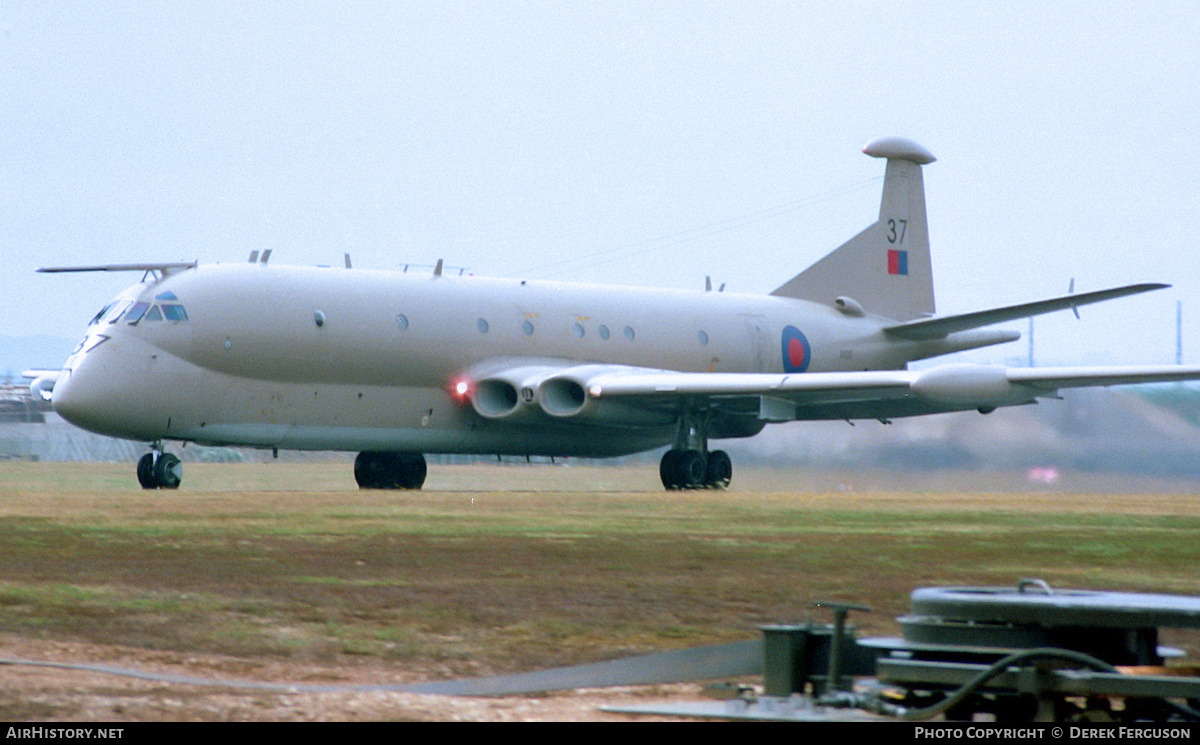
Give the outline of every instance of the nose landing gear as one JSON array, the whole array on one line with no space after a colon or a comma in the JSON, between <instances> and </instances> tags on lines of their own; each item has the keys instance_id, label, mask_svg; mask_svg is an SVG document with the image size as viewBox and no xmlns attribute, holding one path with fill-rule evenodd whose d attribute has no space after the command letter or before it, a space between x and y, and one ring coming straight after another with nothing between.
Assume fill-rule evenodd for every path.
<instances>
[{"instance_id":1,"label":"nose landing gear","mask_svg":"<svg viewBox=\"0 0 1200 745\"><path fill-rule=\"evenodd\" d=\"M154 450L142 456L137 463L137 479L143 489L177 489L180 485L182 478L182 464L179 458L172 453L164 452L159 445Z\"/></svg>"}]
</instances>

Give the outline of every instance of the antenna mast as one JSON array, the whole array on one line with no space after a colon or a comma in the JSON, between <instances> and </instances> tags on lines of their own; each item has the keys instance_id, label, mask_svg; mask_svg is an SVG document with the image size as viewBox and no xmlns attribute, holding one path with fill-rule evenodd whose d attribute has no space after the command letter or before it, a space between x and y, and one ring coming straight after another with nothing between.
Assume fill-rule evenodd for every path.
<instances>
[{"instance_id":1,"label":"antenna mast","mask_svg":"<svg viewBox=\"0 0 1200 745\"><path fill-rule=\"evenodd\" d=\"M1182 301L1177 299L1176 308L1176 365L1182 365L1183 352L1182 331Z\"/></svg>"}]
</instances>

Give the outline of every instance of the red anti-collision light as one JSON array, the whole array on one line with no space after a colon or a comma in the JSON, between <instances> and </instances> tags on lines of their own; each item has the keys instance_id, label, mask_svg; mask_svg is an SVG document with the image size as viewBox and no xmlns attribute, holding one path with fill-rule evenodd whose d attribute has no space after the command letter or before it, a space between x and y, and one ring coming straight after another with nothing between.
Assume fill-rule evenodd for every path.
<instances>
[{"instance_id":1,"label":"red anti-collision light","mask_svg":"<svg viewBox=\"0 0 1200 745\"><path fill-rule=\"evenodd\" d=\"M452 397L461 403L465 403L469 400L472 386L468 380L464 378L460 378L451 381L449 392Z\"/></svg>"}]
</instances>

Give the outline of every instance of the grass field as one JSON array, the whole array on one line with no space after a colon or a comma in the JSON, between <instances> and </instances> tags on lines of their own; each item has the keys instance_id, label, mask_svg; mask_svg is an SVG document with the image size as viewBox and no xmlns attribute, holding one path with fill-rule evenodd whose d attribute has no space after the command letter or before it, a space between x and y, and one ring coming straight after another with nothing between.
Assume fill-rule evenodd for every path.
<instances>
[{"instance_id":1,"label":"grass field","mask_svg":"<svg viewBox=\"0 0 1200 745\"><path fill-rule=\"evenodd\" d=\"M894 635L913 588L930 585L1009 585L1031 576L1061 587L1200 594L1200 490L1181 483L1120 485L1096 476L1089 492L1045 491L1013 477L956 474L949 477L756 471L740 474L736 489L726 492L663 493L654 468L483 465L432 467L426 490L416 493L361 491L354 487L347 464L189 464L181 491L147 493L135 487L131 464L0 463L0 631L33 637L173 650L339 663L387 662L440 678L534 669L757 636L761 624L827 618L812 605L822 599L870 605L874 612L852 616L860 636ZM1198 655L1200 645L1182 633L1164 637Z\"/></svg>"}]
</instances>

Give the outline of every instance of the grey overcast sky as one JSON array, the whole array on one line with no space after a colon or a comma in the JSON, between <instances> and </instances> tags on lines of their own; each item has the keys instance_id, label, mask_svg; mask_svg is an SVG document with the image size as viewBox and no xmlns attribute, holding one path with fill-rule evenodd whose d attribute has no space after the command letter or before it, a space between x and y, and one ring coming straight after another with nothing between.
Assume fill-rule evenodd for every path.
<instances>
[{"instance_id":1,"label":"grey overcast sky","mask_svg":"<svg viewBox=\"0 0 1200 745\"><path fill-rule=\"evenodd\" d=\"M0 335L79 337L88 319L136 275L40 275L37 266L170 260L244 261L251 250L273 250L272 262L339 265L349 252L356 267L387 268L444 261L477 274L702 288L706 274L735 291L767 293L871 222L877 213L883 163L860 153L864 143L882 134L912 137L940 158L925 171L939 313L954 313L1062 294L1074 277L1078 292L1144 280L1173 283L1172 289L1036 321L1038 363L1175 361L1175 302L1184 303L1185 362L1200 362L1200 4L1193 2L672 2L395 2L160 2L5 0L0 5L0 252ZM989 352L992 361L1025 357L1025 343Z\"/></svg>"}]
</instances>

